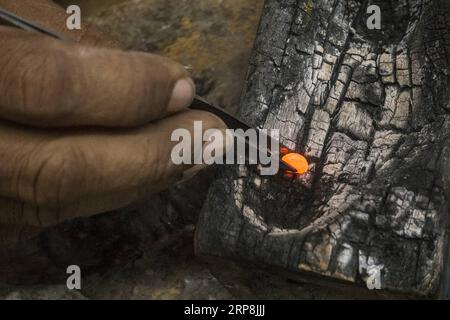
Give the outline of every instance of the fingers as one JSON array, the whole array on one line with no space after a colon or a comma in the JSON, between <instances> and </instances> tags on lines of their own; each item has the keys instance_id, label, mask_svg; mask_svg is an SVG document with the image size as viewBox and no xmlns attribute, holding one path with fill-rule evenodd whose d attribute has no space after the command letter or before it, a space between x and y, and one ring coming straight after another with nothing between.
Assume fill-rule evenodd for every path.
<instances>
[{"instance_id":1,"label":"fingers","mask_svg":"<svg viewBox=\"0 0 450 320\"><path fill-rule=\"evenodd\" d=\"M129 205L129 199L135 197L135 191L120 192L120 193L85 199L78 201L74 204L65 207L57 208L49 208L39 207L11 199L0 197L0 206L1 210L0 221L0 245L11 244L29 239L35 237L46 227L52 226L76 217L86 217L101 212L106 212Z\"/></svg>"},{"instance_id":2,"label":"fingers","mask_svg":"<svg viewBox=\"0 0 450 320\"><path fill-rule=\"evenodd\" d=\"M149 54L87 47L72 43L68 43L6 27L0 27L0 105L0 115L5 119L25 124L47 127L82 126L129 127L142 125L171 113L177 112L189 106L194 96L195 88L187 73L183 67L165 58Z\"/></svg>"},{"instance_id":3,"label":"fingers","mask_svg":"<svg viewBox=\"0 0 450 320\"><path fill-rule=\"evenodd\" d=\"M38 228L42 228L54 225L73 218L90 216L98 213L111 211L115 209L124 207L130 203L130 198L134 198L137 192L130 190L122 192L103 196L96 196L85 199L81 199L75 203L57 208L51 208L41 207L8 198L0 197L0 206L2 209L2 213L0 216L0 225L21 226L19 225Z\"/></svg>"},{"instance_id":4,"label":"fingers","mask_svg":"<svg viewBox=\"0 0 450 320\"><path fill-rule=\"evenodd\" d=\"M128 190L111 194L89 197L85 199L80 199L74 203L58 208L52 208L40 207L27 203L2 197L0 195L0 206L1 210L0 219L0 245L19 242L36 236L46 227L52 226L77 217L87 217L102 212L107 212L124 207L133 202L143 197L135 190ZM161 184L158 188L165 189L165 185Z\"/></svg>"},{"instance_id":5,"label":"fingers","mask_svg":"<svg viewBox=\"0 0 450 320\"><path fill-rule=\"evenodd\" d=\"M5 197L23 201L39 207L61 208L84 199L103 198L122 193L127 196L120 200L121 204L130 202L138 198L140 193L154 193L182 178L184 172L192 166L186 165L175 165L172 159L172 149L179 142L171 142L172 133L177 129L184 128L194 137L194 121L202 120L203 131L210 129L224 129L225 125L212 114L199 111L189 111L175 115L139 129L130 129L117 131L107 130L96 130L77 132L72 131L57 135L52 132L25 128L4 123L0 127L0 164L0 194ZM97 205L96 209L108 209L112 204L104 204L104 208ZM204 148L202 144L196 147ZM112 200L118 200L115 196Z\"/></svg>"},{"instance_id":6,"label":"fingers","mask_svg":"<svg viewBox=\"0 0 450 320\"><path fill-rule=\"evenodd\" d=\"M3 245L17 242L37 236L42 229L42 227L36 224L29 224L26 215L30 213L30 209L28 205L25 205L13 200L7 199L0 197L0 207L2 211L0 217L0 244ZM35 212L33 216L36 216Z\"/></svg>"}]
</instances>

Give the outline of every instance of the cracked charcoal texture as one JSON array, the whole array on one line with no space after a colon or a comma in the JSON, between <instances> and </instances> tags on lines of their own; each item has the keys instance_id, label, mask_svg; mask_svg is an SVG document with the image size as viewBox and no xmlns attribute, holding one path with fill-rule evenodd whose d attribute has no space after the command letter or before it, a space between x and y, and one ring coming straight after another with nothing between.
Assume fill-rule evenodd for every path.
<instances>
[{"instance_id":1,"label":"cracked charcoal texture","mask_svg":"<svg viewBox=\"0 0 450 320\"><path fill-rule=\"evenodd\" d=\"M231 167L225 170L213 184L202 212L196 235L196 251L201 255L245 261L261 266L268 266L300 276L324 279L333 283L345 283L365 289L367 279L376 270L380 270L382 290L396 294L437 298L448 297L448 221L450 198L450 2L446 0L390 0L366 1L344 0L267 0L257 38L239 111L241 118L254 126L281 130L282 143L307 155L311 163L310 172L303 177L291 180L280 177L259 177L252 167ZM382 30L368 30L366 26L366 8L371 4L379 5L382 12Z\"/></svg>"}]
</instances>

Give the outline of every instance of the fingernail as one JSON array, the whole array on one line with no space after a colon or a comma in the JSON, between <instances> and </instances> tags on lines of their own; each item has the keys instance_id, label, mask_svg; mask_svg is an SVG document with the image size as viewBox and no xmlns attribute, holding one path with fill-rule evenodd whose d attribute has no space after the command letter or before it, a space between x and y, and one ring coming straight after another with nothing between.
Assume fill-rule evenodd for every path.
<instances>
[{"instance_id":1,"label":"fingernail","mask_svg":"<svg viewBox=\"0 0 450 320\"><path fill-rule=\"evenodd\" d=\"M190 106L194 98L195 94L195 85L191 78L184 78L176 82L172 94L168 107L168 112L173 113L178 112Z\"/></svg>"}]
</instances>

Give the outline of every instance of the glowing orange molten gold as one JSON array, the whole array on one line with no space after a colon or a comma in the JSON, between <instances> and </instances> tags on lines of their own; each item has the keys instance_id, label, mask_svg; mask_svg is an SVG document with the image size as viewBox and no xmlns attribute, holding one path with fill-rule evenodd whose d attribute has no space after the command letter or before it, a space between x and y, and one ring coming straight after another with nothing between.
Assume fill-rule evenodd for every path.
<instances>
[{"instance_id":1,"label":"glowing orange molten gold","mask_svg":"<svg viewBox=\"0 0 450 320\"><path fill-rule=\"evenodd\" d=\"M308 160L307 162L306 158L301 155L297 153L288 153L282 157L282 161L291 166L297 170L295 173L298 174L303 174L307 172L309 167Z\"/></svg>"}]
</instances>

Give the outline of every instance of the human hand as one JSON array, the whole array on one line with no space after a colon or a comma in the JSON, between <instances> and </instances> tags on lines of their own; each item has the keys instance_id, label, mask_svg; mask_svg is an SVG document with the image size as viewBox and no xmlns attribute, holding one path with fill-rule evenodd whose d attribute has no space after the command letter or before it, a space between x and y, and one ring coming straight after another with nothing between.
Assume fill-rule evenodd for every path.
<instances>
[{"instance_id":1,"label":"human hand","mask_svg":"<svg viewBox=\"0 0 450 320\"><path fill-rule=\"evenodd\" d=\"M189 166L177 166L172 163L170 156L174 143L170 142L171 133L177 128L185 128L192 132L194 119L203 121L203 130L226 127L221 120L209 113L185 110L192 101L196 89L182 66L165 58L145 53L127 52L112 48L114 42L104 41L93 29L73 33L64 30L66 13L51 2L42 0L0 0L0 6L43 25L67 34L74 41L66 42L0 25L0 170L0 243L29 237L45 226L53 225L71 218L90 215L122 207L136 200L143 195L160 191L181 179L186 171L194 169Z\"/></svg>"}]
</instances>

